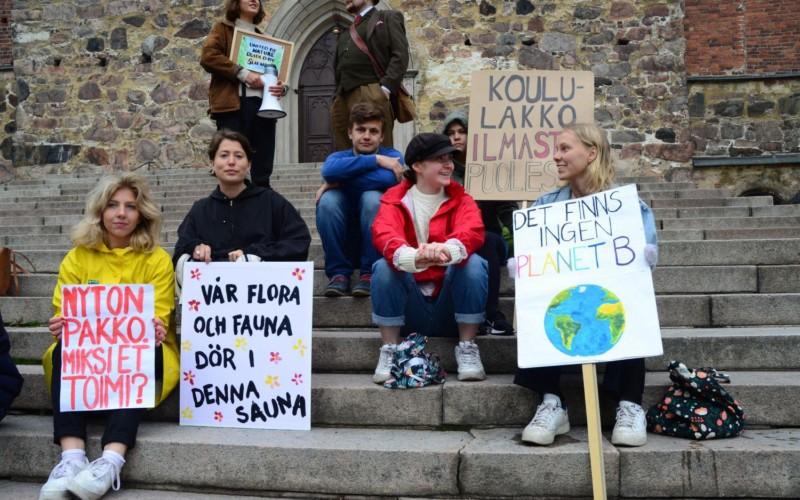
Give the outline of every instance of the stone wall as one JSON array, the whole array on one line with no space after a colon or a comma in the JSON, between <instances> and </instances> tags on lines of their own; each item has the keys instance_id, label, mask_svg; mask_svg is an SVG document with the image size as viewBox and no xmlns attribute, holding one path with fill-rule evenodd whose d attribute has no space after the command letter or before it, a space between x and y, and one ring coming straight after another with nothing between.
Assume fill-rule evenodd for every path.
<instances>
[{"instance_id":1,"label":"stone wall","mask_svg":"<svg viewBox=\"0 0 800 500\"><path fill-rule=\"evenodd\" d=\"M697 156L754 156L779 153L800 153L800 78L794 79L758 80L739 82L696 82L691 84L689 100L690 129Z\"/></svg>"},{"instance_id":2,"label":"stone wall","mask_svg":"<svg viewBox=\"0 0 800 500\"><path fill-rule=\"evenodd\" d=\"M43 2L18 0L14 4L14 69L17 79L16 133L2 141L3 157L12 160L18 170L29 171L34 167L50 170L100 167L130 170L143 165L171 167L198 165L214 125L206 118L208 78L198 65L199 48L218 10L217 1L207 8L202 2L145 0L92 0Z\"/></svg>"},{"instance_id":3,"label":"stone wall","mask_svg":"<svg viewBox=\"0 0 800 500\"><path fill-rule=\"evenodd\" d=\"M145 165L157 168L204 165L204 148L214 126L206 117L208 78L197 63L203 38L218 15L220 0L58 0L46 3L18 0L14 2L14 67L18 105L13 118L15 131L3 139L0 150L20 176L45 171L107 168L130 169ZM418 71L418 130L433 130L446 113L467 103L470 71L482 69L529 68L552 69L589 69L596 74L596 121L608 131L623 173L670 175L671 169L686 168L695 149L690 132L688 94L685 80L682 0L608 0L596 2L513 0L451 0L444 2L393 0L390 6L405 13L414 66ZM280 0L266 2L268 12L277 12ZM309 0L314 5L327 2Z\"/></svg>"}]
</instances>

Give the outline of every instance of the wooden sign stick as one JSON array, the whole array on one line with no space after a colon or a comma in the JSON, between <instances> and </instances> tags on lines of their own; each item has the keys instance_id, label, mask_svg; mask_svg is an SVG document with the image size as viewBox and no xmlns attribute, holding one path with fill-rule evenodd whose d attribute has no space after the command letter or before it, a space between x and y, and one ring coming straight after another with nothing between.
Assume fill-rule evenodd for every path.
<instances>
[{"instance_id":1,"label":"wooden sign stick","mask_svg":"<svg viewBox=\"0 0 800 500\"><path fill-rule=\"evenodd\" d=\"M600 414L596 368L596 364L583 364L582 369L586 411L589 450L591 469L593 496L594 500L606 500L607 496L606 492L604 459L603 455Z\"/></svg>"}]
</instances>

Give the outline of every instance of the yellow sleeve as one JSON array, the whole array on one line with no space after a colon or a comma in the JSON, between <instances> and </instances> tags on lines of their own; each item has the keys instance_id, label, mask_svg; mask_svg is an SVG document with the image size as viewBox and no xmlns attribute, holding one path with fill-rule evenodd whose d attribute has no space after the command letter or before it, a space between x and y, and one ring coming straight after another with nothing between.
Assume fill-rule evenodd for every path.
<instances>
[{"instance_id":1,"label":"yellow sleeve","mask_svg":"<svg viewBox=\"0 0 800 500\"><path fill-rule=\"evenodd\" d=\"M82 277L85 270L78 254L79 250L77 247L70 250L66 255L60 264L57 282L53 292L53 296L52 303L54 307L54 316L60 316L61 312L61 286L67 284L80 284L83 282Z\"/></svg>"},{"instance_id":2,"label":"yellow sleeve","mask_svg":"<svg viewBox=\"0 0 800 500\"><path fill-rule=\"evenodd\" d=\"M170 331L172 314L174 307L174 273L171 260L168 254L162 248L158 248L154 253L152 261L151 272L149 279L145 282L152 284L154 288L155 302L155 315L161 319L164 323L166 331Z\"/></svg>"}]
</instances>

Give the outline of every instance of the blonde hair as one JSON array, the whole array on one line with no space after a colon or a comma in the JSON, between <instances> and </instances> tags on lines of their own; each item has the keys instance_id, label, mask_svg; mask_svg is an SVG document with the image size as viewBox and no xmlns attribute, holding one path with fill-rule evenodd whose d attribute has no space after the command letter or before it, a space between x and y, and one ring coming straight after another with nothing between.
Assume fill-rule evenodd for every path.
<instances>
[{"instance_id":1,"label":"blonde hair","mask_svg":"<svg viewBox=\"0 0 800 500\"><path fill-rule=\"evenodd\" d=\"M590 148L594 147L597 153L595 159L587 165L585 173L586 185L587 193L596 193L610 188L614 182L615 178L615 172L611 157L610 147L604 130L594 124L586 123L579 123L564 127L563 132L569 131L573 132L578 139L585 147Z\"/></svg>"},{"instance_id":2,"label":"blonde hair","mask_svg":"<svg viewBox=\"0 0 800 500\"><path fill-rule=\"evenodd\" d=\"M98 184L88 195L83 219L71 230L71 238L74 245L92 248L96 247L102 243L108 243L105 237L106 231L102 221L102 214L111 199L117 191L123 188L128 188L134 193L139 214L139 222L131 235L130 247L137 251L144 252L150 252L159 245L162 217L159 207L152 201L149 185L145 179L138 175L129 173L118 175L112 175L102 178Z\"/></svg>"}]
</instances>

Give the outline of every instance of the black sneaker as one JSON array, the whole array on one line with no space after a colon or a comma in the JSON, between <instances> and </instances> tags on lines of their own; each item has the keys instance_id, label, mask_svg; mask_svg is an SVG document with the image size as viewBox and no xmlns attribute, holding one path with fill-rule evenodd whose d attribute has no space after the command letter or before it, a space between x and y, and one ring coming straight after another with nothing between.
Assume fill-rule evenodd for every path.
<instances>
[{"instance_id":1,"label":"black sneaker","mask_svg":"<svg viewBox=\"0 0 800 500\"><path fill-rule=\"evenodd\" d=\"M510 336L515 334L514 328L510 322L508 322L503 313L497 311L492 319L487 318L480 327L481 333L485 334L501 336Z\"/></svg>"},{"instance_id":2,"label":"black sneaker","mask_svg":"<svg viewBox=\"0 0 800 500\"><path fill-rule=\"evenodd\" d=\"M334 275L324 290L324 295L327 297L339 297L344 296L350 293L350 278L343 275Z\"/></svg>"}]
</instances>

